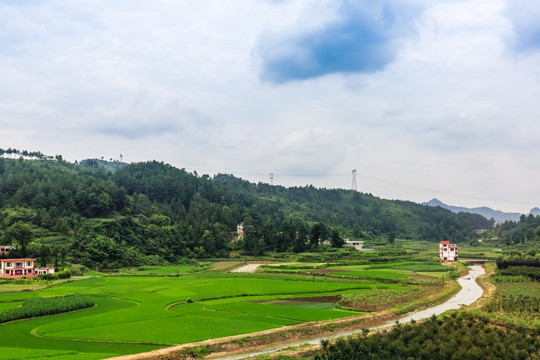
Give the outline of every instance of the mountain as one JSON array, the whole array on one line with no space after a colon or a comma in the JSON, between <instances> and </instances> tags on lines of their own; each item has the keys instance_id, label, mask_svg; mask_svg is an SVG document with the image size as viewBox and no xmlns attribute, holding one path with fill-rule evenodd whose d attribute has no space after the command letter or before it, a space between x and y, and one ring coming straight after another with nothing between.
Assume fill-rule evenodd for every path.
<instances>
[{"instance_id":1,"label":"mountain","mask_svg":"<svg viewBox=\"0 0 540 360\"><path fill-rule=\"evenodd\" d=\"M481 215L488 219L492 218L498 223L502 223L506 221L511 221L518 222L522 214L518 213L502 212L504 211L494 210L488 207L484 207L470 208L454 206L448 205L435 198L427 202L422 203L422 205L430 206L435 207L441 207L456 213L464 212L468 213L472 213ZM530 214L535 216L540 215L540 209L536 207L530 210Z\"/></svg>"}]
</instances>

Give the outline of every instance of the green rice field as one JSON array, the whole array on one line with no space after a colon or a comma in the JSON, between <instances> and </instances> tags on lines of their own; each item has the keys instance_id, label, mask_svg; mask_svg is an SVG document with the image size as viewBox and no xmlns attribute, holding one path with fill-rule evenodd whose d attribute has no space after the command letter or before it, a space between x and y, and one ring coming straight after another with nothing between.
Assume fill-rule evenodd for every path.
<instances>
[{"instance_id":1,"label":"green rice field","mask_svg":"<svg viewBox=\"0 0 540 360\"><path fill-rule=\"evenodd\" d=\"M395 281L382 283L371 276L357 276L363 273L373 271L377 276L397 280L407 277L408 269L374 269L366 272L359 268L342 267L341 271L355 275L342 278L328 277L313 277L304 275L275 273L238 274L204 271L194 273L191 267L147 268L136 275L105 276L82 279L45 288L14 292L6 287L9 292L3 292L4 284L0 284L0 313L18 307L27 298L52 298L74 295L91 299L97 306L80 310L0 324L0 359L25 359L38 358L61 359L99 359L126 354L142 352L172 345L269 329L311 321L335 319L360 314L354 311L344 310L334 306L334 302L326 299L340 295L367 293L374 289L378 291L406 289L407 285Z\"/></svg>"}]
</instances>

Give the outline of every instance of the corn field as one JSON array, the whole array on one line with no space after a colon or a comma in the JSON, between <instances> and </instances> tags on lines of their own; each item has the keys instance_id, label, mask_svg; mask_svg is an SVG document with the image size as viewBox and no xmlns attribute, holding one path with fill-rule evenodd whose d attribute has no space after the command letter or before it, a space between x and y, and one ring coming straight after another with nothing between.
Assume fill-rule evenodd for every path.
<instances>
[{"instance_id":1,"label":"corn field","mask_svg":"<svg viewBox=\"0 0 540 360\"><path fill-rule=\"evenodd\" d=\"M81 296L64 296L66 297L43 298L34 298L25 300L21 306L17 308L8 310L0 313L0 323L21 319L57 314L84 308L87 308L95 305L94 301Z\"/></svg>"}]
</instances>

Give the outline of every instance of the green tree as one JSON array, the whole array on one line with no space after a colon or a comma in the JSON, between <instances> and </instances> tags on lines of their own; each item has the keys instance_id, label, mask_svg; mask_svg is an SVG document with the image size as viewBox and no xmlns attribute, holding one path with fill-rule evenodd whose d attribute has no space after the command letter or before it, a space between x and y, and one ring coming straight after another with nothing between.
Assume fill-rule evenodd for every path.
<instances>
[{"instance_id":1,"label":"green tree","mask_svg":"<svg viewBox=\"0 0 540 360\"><path fill-rule=\"evenodd\" d=\"M332 232L331 245L335 248L342 248L345 243L345 241L341 237L339 234L338 230L334 229Z\"/></svg>"},{"instance_id":2,"label":"green tree","mask_svg":"<svg viewBox=\"0 0 540 360\"><path fill-rule=\"evenodd\" d=\"M326 240L327 233L327 229L324 223L318 222L313 225L311 230L310 243L313 248L318 247L319 243L324 241L325 240Z\"/></svg>"},{"instance_id":3,"label":"green tree","mask_svg":"<svg viewBox=\"0 0 540 360\"><path fill-rule=\"evenodd\" d=\"M46 267L47 265L47 260L51 253L51 249L46 245L42 244L40 247L39 251L40 261L40 266L42 267ZM56 258L56 253L55 255L55 260Z\"/></svg>"},{"instance_id":4,"label":"green tree","mask_svg":"<svg viewBox=\"0 0 540 360\"><path fill-rule=\"evenodd\" d=\"M7 233L8 237L12 244L16 244L20 247L22 257L27 257L27 247L33 239L34 235L32 229L29 225L22 222L23 221L18 221L12 225L8 228Z\"/></svg>"}]
</instances>

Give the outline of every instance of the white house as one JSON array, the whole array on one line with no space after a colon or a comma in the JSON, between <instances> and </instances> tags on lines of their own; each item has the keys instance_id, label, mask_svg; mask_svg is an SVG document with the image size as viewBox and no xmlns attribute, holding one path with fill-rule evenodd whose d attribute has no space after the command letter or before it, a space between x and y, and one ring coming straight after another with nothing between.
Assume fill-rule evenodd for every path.
<instances>
[{"instance_id":1,"label":"white house","mask_svg":"<svg viewBox=\"0 0 540 360\"><path fill-rule=\"evenodd\" d=\"M439 247L440 259L444 261L457 261L458 259L458 247L456 244L452 244L451 245L449 241L441 241Z\"/></svg>"}]
</instances>

